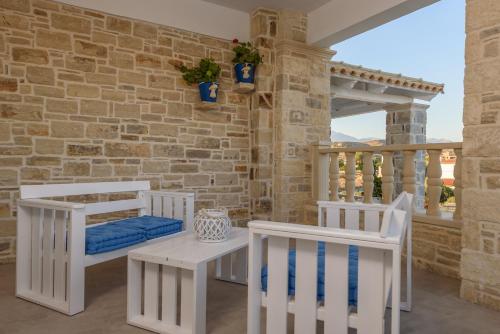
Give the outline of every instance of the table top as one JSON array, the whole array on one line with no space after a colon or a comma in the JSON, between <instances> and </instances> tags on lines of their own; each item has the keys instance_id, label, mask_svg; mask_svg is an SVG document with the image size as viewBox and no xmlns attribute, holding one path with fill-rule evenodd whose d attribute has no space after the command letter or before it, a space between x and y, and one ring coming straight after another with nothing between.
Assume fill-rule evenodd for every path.
<instances>
[{"instance_id":1,"label":"table top","mask_svg":"<svg viewBox=\"0 0 500 334\"><path fill-rule=\"evenodd\" d=\"M205 263L248 246L249 238L248 229L233 227L230 234L229 238L225 241L214 243L208 243L199 241L194 233L190 232L185 232L178 236L170 238L164 241L138 248L133 250L128 253L128 257L131 259L173 266L188 269L195 269L198 264Z\"/></svg>"}]
</instances>

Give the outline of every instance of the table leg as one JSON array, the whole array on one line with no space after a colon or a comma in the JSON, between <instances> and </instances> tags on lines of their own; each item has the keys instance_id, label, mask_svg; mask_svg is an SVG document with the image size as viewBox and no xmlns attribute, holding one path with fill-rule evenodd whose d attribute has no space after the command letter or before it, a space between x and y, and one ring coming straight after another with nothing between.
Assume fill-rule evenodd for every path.
<instances>
[{"instance_id":1,"label":"table leg","mask_svg":"<svg viewBox=\"0 0 500 334\"><path fill-rule=\"evenodd\" d=\"M141 315L141 298L142 290L141 292L142 279L141 275L142 273L141 262L128 258L128 262L127 293L127 320L130 321L136 317Z\"/></svg>"},{"instance_id":2,"label":"table leg","mask_svg":"<svg viewBox=\"0 0 500 334\"><path fill-rule=\"evenodd\" d=\"M186 330L194 334L205 334L206 330L206 297L207 275L207 263L200 263L194 271L182 269L181 278L181 327Z\"/></svg>"}]
</instances>

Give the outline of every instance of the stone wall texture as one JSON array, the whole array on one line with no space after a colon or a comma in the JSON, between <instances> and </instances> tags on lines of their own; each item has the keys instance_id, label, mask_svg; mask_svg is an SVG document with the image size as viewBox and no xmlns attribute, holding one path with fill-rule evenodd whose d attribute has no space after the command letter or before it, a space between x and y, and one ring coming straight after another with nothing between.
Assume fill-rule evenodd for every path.
<instances>
[{"instance_id":1,"label":"stone wall texture","mask_svg":"<svg viewBox=\"0 0 500 334\"><path fill-rule=\"evenodd\" d=\"M312 200L311 177L312 164L311 144L330 139L330 60L334 53L327 49L316 48L306 44L307 18L303 13L292 11L273 11L265 9L258 9L252 14L251 27L252 38L269 61L268 66L261 66L258 70L257 93L252 104L252 113L251 141L252 145L251 192L251 210L255 218L295 223L306 223L306 204Z\"/></svg>"},{"instance_id":2,"label":"stone wall texture","mask_svg":"<svg viewBox=\"0 0 500 334\"><path fill-rule=\"evenodd\" d=\"M462 237L461 226L458 222L451 222L448 224L435 224L422 222L415 218L413 222L413 260L414 268L422 269L445 276L460 279L461 245L461 241Z\"/></svg>"},{"instance_id":3,"label":"stone wall texture","mask_svg":"<svg viewBox=\"0 0 500 334\"><path fill-rule=\"evenodd\" d=\"M500 121L499 117L500 105L500 2L496 0L467 0L466 33L466 62L465 79L463 165L463 242L461 274L462 278L461 294L465 299L500 310L500 142Z\"/></svg>"},{"instance_id":4,"label":"stone wall texture","mask_svg":"<svg viewBox=\"0 0 500 334\"><path fill-rule=\"evenodd\" d=\"M154 189L195 191L197 207L228 207L234 221L244 223L249 217L249 124L250 94L234 93L231 42L171 28L42 0L0 0L0 262L12 261L14 257L15 219L19 185L26 184L134 180L150 180ZM185 85L175 65L182 63L191 66L204 57L213 57L223 68L218 108L214 110L199 110L198 88Z\"/></svg>"}]
</instances>

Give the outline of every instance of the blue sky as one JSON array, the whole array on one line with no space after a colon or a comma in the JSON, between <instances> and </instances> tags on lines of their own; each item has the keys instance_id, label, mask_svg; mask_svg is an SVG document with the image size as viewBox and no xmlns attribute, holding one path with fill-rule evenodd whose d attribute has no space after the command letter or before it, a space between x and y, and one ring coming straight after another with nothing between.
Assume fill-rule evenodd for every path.
<instances>
[{"instance_id":1,"label":"blue sky","mask_svg":"<svg viewBox=\"0 0 500 334\"><path fill-rule=\"evenodd\" d=\"M335 45L331 47L339 53L333 59L367 67L411 76L434 82L445 84L445 94L437 96L431 103L428 113L427 136L431 138L444 138L456 141L462 141L463 79L464 72L465 14L465 0L442 0L437 3ZM357 137L370 137L385 138L385 111L332 120L332 130Z\"/></svg>"}]
</instances>

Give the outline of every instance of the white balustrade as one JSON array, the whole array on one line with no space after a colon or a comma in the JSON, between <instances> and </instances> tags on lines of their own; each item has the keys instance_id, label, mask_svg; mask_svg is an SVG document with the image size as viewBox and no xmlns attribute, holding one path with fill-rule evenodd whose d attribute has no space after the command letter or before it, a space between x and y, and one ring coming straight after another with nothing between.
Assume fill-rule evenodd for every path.
<instances>
[{"instance_id":1,"label":"white balustrade","mask_svg":"<svg viewBox=\"0 0 500 334\"><path fill-rule=\"evenodd\" d=\"M416 161L417 151L426 151L429 158L427 168L426 214L430 216L441 217L440 201L442 188L441 153L445 150L453 150L456 156L454 172L454 188L456 207L453 217L456 221L462 218L462 143L444 143L376 146L359 148L355 147L339 148L324 143L315 146L313 164L313 190L315 199L329 199L335 201L340 200L339 191L339 181L343 174L345 178L345 202L355 202L356 163L355 158L357 152L361 152L363 156L363 168L362 172L363 188L363 203L373 203L374 174L373 159L374 155L382 155L381 177L382 185L382 203L390 203L395 195L394 154L401 151L403 159L403 168L401 178L402 190L417 195L417 174L421 174L417 169ZM340 154L345 155L345 169L342 173L339 167ZM316 184L320 179L322 184Z\"/></svg>"}]
</instances>

